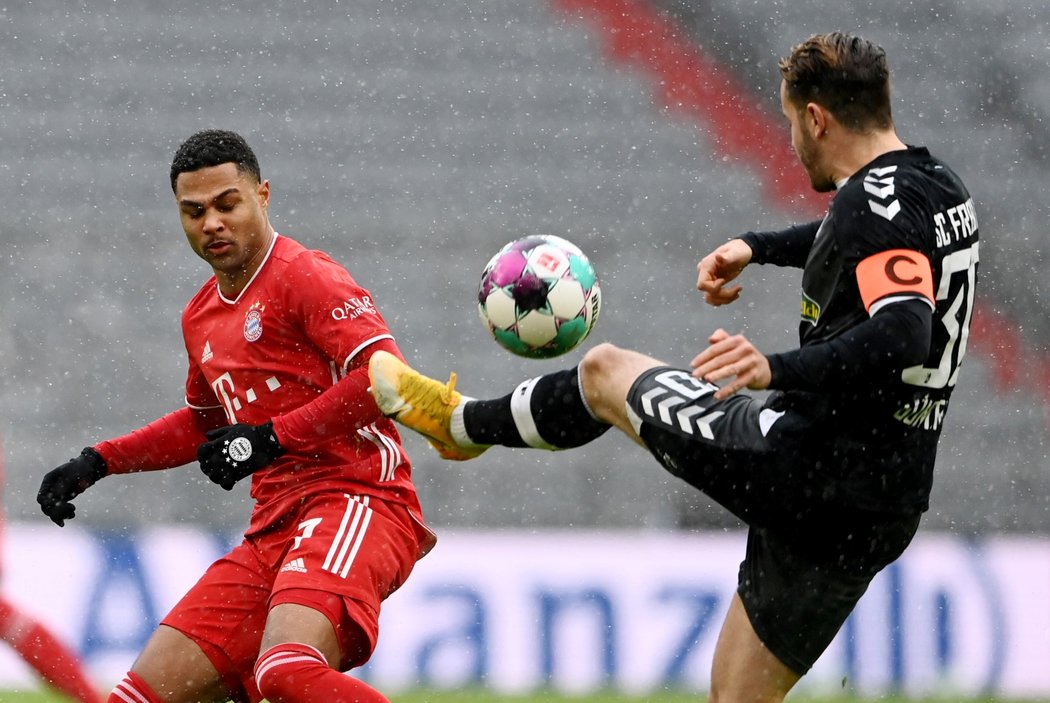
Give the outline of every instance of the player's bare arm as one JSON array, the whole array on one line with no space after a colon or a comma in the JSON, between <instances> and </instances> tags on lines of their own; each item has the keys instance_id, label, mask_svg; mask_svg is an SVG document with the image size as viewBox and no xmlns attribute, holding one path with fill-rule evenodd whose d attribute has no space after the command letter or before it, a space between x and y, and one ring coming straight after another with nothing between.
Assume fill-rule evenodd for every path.
<instances>
[{"instance_id":1,"label":"player's bare arm","mask_svg":"<svg viewBox=\"0 0 1050 703\"><path fill-rule=\"evenodd\" d=\"M740 239L733 239L720 246L701 260L697 266L698 275L697 288L704 296L705 303L715 306L729 304L738 298L743 288L739 285L726 285L735 279L751 260L752 252L750 246Z\"/></svg>"},{"instance_id":2,"label":"player's bare arm","mask_svg":"<svg viewBox=\"0 0 1050 703\"><path fill-rule=\"evenodd\" d=\"M724 329L718 329L708 338L709 346L691 361L692 376L711 382L715 382L730 378L734 379L715 393L715 398L721 400L746 387L753 390L760 390L768 388L771 382L771 372L768 359L742 335L729 335Z\"/></svg>"}]
</instances>

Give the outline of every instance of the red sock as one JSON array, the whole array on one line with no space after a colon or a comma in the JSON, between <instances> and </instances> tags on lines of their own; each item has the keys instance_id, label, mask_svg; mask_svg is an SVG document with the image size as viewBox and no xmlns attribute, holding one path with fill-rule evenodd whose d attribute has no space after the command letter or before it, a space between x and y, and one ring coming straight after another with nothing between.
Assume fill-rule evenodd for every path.
<instances>
[{"instance_id":1,"label":"red sock","mask_svg":"<svg viewBox=\"0 0 1050 703\"><path fill-rule=\"evenodd\" d=\"M309 701L325 701L329 703L390 703L389 699L363 682L346 675L329 667L323 655L316 649L307 645L294 643L285 643L271 648L261 655L256 664L255 671L256 682L261 693L271 703L297 703Z\"/></svg>"},{"instance_id":2,"label":"red sock","mask_svg":"<svg viewBox=\"0 0 1050 703\"><path fill-rule=\"evenodd\" d=\"M121 682L111 691L106 703L163 703L162 699L136 674L129 671Z\"/></svg>"},{"instance_id":3,"label":"red sock","mask_svg":"<svg viewBox=\"0 0 1050 703\"><path fill-rule=\"evenodd\" d=\"M45 682L81 703L102 703L102 699L85 673L78 656L41 623L35 620L4 599L0 598L0 637L12 647L26 663L36 671Z\"/></svg>"}]
</instances>

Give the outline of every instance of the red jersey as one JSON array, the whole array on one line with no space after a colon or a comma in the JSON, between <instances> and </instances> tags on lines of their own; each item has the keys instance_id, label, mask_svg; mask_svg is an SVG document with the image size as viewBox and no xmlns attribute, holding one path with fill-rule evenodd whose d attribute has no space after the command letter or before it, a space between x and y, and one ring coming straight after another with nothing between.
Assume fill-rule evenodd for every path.
<instances>
[{"instance_id":1,"label":"red jersey","mask_svg":"<svg viewBox=\"0 0 1050 703\"><path fill-rule=\"evenodd\" d=\"M368 292L357 284L345 269L322 252L309 250L294 240L276 234L261 266L235 300L223 297L213 276L188 303L181 318L189 365L185 394L188 405L197 409L222 407L230 423L261 424L273 418L280 437L280 416L310 403L361 363L354 360L367 346L393 337ZM312 447L293 442L286 453L252 476L251 495L256 501L249 533L262 529L281 517L283 503L322 491L340 491L355 495L370 495L404 507L421 522L421 512L411 476L411 467L393 422L380 415L370 399L357 399L361 409L350 408L351 426L323 428L326 418L316 418L321 439Z\"/></svg>"}]
</instances>

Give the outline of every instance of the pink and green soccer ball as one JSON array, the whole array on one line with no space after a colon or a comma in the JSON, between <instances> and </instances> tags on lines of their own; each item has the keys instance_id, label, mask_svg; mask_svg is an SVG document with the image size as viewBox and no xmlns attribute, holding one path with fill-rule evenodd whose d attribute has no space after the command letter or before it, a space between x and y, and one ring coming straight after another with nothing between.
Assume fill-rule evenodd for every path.
<instances>
[{"instance_id":1,"label":"pink and green soccer ball","mask_svg":"<svg viewBox=\"0 0 1050 703\"><path fill-rule=\"evenodd\" d=\"M481 319L499 344L516 355L531 358L551 358L572 350L585 339L597 321L601 305L601 290L594 268L584 253L570 241L551 235L532 235L508 243L488 262L481 278L478 297L478 308Z\"/></svg>"}]
</instances>

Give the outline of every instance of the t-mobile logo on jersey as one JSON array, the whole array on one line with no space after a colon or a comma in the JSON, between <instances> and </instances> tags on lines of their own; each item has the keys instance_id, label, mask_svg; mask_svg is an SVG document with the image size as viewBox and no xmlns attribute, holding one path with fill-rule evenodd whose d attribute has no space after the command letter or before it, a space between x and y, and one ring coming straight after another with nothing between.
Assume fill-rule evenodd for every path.
<instances>
[{"instance_id":1,"label":"t-mobile logo on jersey","mask_svg":"<svg viewBox=\"0 0 1050 703\"><path fill-rule=\"evenodd\" d=\"M233 377L229 371L212 380L211 387L216 397L223 406L230 424L234 424L238 422L236 414L243 407L242 398L248 403L254 403L258 398L257 387L248 387L239 393L235 387ZM270 376L264 380L266 391L271 392L276 391L283 386L276 376Z\"/></svg>"}]
</instances>

